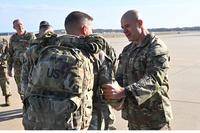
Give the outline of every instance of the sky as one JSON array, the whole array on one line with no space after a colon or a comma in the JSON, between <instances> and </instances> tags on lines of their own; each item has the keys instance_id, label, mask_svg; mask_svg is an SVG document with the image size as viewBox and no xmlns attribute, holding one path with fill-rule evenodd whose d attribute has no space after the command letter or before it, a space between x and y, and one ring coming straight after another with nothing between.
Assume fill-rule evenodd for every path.
<instances>
[{"instance_id":1,"label":"sky","mask_svg":"<svg viewBox=\"0 0 200 133\"><path fill-rule=\"evenodd\" d=\"M183 27L200 26L200 10L199 6L200 4L200 0L1 0L0 11L0 32L14 32L12 25L13 20L18 18L22 19L25 25L26 30L33 32L38 31L40 21L45 20L49 22L53 27L55 29L64 29L64 22L65 18L70 12L75 11L82 11L89 14L94 18L93 23L93 29L121 29L120 20L122 15L127 11L132 9L136 9L141 13L144 23L147 28L162 28L160 27L168 28Z\"/></svg>"}]
</instances>

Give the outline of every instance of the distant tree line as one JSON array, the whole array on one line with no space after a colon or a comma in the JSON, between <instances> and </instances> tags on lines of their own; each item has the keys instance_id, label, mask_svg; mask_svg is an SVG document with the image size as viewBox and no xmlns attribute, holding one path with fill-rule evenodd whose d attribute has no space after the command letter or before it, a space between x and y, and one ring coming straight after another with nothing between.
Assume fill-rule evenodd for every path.
<instances>
[{"instance_id":1,"label":"distant tree line","mask_svg":"<svg viewBox=\"0 0 200 133\"><path fill-rule=\"evenodd\" d=\"M163 32L178 31L200 31L200 27L198 26L194 26L196 27L183 27L179 28L181 27L171 28L153 28L149 29L149 31L156 32ZM117 32L119 33L124 32L120 29L94 29L93 32L96 33L110 33ZM8 36L13 34L13 32L3 32L5 33L0 33L0 36ZM65 30L63 29L59 29L61 30L56 30L54 31L58 34L65 34Z\"/></svg>"},{"instance_id":2,"label":"distant tree line","mask_svg":"<svg viewBox=\"0 0 200 133\"><path fill-rule=\"evenodd\" d=\"M178 28L180 27L172 28L153 28L149 29L149 31L156 32L163 32L178 31L200 31L200 27L198 26L194 27L184 27ZM93 29L93 32L96 33L121 33L123 32L122 29ZM63 30L55 30L56 33L60 34L64 34L65 32L65 30L61 29Z\"/></svg>"},{"instance_id":3,"label":"distant tree line","mask_svg":"<svg viewBox=\"0 0 200 133\"><path fill-rule=\"evenodd\" d=\"M184 27L178 28L180 27L172 28L153 28L149 29L149 31L156 32L160 32L175 31L200 31L200 27L196 26L197 27ZM99 33L112 32L124 32L120 29L95 29L93 30L95 33Z\"/></svg>"},{"instance_id":4,"label":"distant tree line","mask_svg":"<svg viewBox=\"0 0 200 133\"><path fill-rule=\"evenodd\" d=\"M179 28L181 27L171 28L154 28L148 30L155 32L160 32L173 31L200 31L200 27L196 26L197 27L183 27Z\"/></svg>"}]
</instances>

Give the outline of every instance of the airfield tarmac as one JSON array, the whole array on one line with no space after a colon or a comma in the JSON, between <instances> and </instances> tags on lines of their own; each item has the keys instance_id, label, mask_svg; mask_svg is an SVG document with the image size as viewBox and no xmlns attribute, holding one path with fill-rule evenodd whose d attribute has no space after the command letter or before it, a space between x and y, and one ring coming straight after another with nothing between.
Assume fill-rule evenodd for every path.
<instances>
[{"instance_id":1,"label":"airfield tarmac","mask_svg":"<svg viewBox=\"0 0 200 133\"><path fill-rule=\"evenodd\" d=\"M165 42L169 49L171 58L169 73L169 77L170 89L169 93L172 105L172 109L174 118L171 124L173 130L200 130L200 114L199 116L200 108L200 63L200 32L187 32L185 33L181 33L165 34L159 35L161 39ZM22 121L22 104L17 91L16 85L13 78L9 78L10 82L10 86L9 87L12 93L11 100L11 106L5 107L3 106L4 102L4 97L0 95L0 130L23 130ZM129 43L125 37L118 37L116 38L107 38L108 42L116 49L117 54L121 53L123 47ZM115 111L116 117L115 124L118 130L127 130L127 122L121 118L121 111Z\"/></svg>"}]
</instances>

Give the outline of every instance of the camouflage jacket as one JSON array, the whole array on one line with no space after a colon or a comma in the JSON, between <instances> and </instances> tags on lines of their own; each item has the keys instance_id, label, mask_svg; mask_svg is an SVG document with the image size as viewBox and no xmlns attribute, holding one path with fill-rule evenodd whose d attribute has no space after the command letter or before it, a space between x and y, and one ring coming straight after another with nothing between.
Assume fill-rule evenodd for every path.
<instances>
[{"instance_id":1,"label":"camouflage jacket","mask_svg":"<svg viewBox=\"0 0 200 133\"><path fill-rule=\"evenodd\" d=\"M147 127L157 127L161 124L169 122L172 118L171 106L168 95L169 86L168 83L167 71L169 68L169 59L168 50L166 46L159 38L151 34L147 36L141 44L136 44L132 43L125 47L119 57L119 62L118 69L116 75L116 79L121 86L125 87L125 91L126 97L124 103L124 108L122 111L122 117L132 123L140 127L144 126Z\"/></svg>"},{"instance_id":2,"label":"camouflage jacket","mask_svg":"<svg viewBox=\"0 0 200 133\"><path fill-rule=\"evenodd\" d=\"M17 33L15 33L15 34L11 36L10 41L8 47L8 52L9 54L7 62L8 64L8 71L12 71L13 64L16 65L21 65L23 61L24 57L23 58L24 54L24 53L27 49L28 48L30 43L35 37L32 33L24 32L26 33L22 36L17 35Z\"/></svg>"},{"instance_id":3,"label":"camouflage jacket","mask_svg":"<svg viewBox=\"0 0 200 133\"><path fill-rule=\"evenodd\" d=\"M8 51L8 41L6 39L2 38L0 38L0 71L2 68L6 68L6 63Z\"/></svg>"},{"instance_id":4,"label":"camouflage jacket","mask_svg":"<svg viewBox=\"0 0 200 133\"><path fill-rule=\"evenodd\" d=\"M65 35L60 37L61 42L65 42L65 45L69 43L66 42L76 42L72 44L74 44L75 45L70 47L75 47L80 49L85 52L90 54L92 58L92 60L94 67L94 75L95 79L93 91L94 91L93 102L94 103L105 103L105 101L102 96L102 92L100 88L100 86L107 83L111 83L114 79L116 68L116 55L115 51L107 42L104 38L98 35L94 35L82 36L79 37L70 35Z\"/></svg>"},{"instance_id":5,"label":"camouflage jacket","mask_svg":"<svg viewBox=\"0 0 200 133\"><path fill-rule=\"evenodd\" d=\"M84 37L85 41L85 43L83 49L86 51L90 53L93 53L94 65L94 69L95 79L94 86L93 91L94 89L93 103L106 103L106 101L104 100L102 91L100 87L102 87L100 86L107 83L111 83L114 79L114 77L116 69L116 55L115 51L107 42L103 37L96 35L91 35Z\"/></svg>"},{"instance_id":6,"label":"camouflage jacket","mask_svg":"<svg viewBox=\"0 0 200 133\"><path fill-rule=\"evenodd\" d=\"M111 83L114 79L114 75L116 68L116 57L115 50L110 46L108 44L104 38L100 36L97 35L81 36L80 37L71 35L66 35L59 37L59 38L61 42L60 45L64 45L61 43L65 42L66 43L64 44L69 46L71 44L67 42L73 42L73 47L79 48L82 52L88 54L89 52L94 68L93 72L94 74L94 78L93 97L92 102L93 100L93 110L94 114L103 114L105 116L99 115L98 115L98 119L102 121L103 117L104 118L104 122L106 123L113 124L108 120L110 120L109 116L112 120L113 118L112 111L111 107L109 107L108 103L104 100L103 95L101 88L101 85L108 83ZM102 123L97 123L98 129L102 129L99 127L104 125ZM94 124L95 126L97 121L93 120L95 121L91 121L90 126ZM108 125L105 125L105 128L108 128ZM75 114L76 117L79 114Z\"/></svg>"}]
</instances>

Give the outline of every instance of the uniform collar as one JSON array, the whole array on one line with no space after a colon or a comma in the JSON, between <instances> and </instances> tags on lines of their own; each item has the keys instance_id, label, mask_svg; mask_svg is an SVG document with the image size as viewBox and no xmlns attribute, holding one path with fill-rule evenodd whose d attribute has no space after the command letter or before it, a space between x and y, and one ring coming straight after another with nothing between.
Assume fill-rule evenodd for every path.
<instances>
[{"instance_id":1,"label":"uniform collar","mask_svg":"<svg viewBox=\"0 0 200 133\"><path fill-rule=\"evenodd\" d=\"M150 43L153 38L155 38L155 35L151 33L149 34L147 34L142 42L138 44L137 42L132 42L133 46L134 49L144 47Z\"/></svg>"},{"instance_id":2,"label":"uniform collar","mask_svg":"<svg viewBox=\"0 0 200 133\"><path fill-rule=\"evenodd\" d=\"M19 37L24 37L26 34L27 33L25 29L25 31L23 35L18 35L16 32L15 35Z\"/></svg>"}]
</instances>

